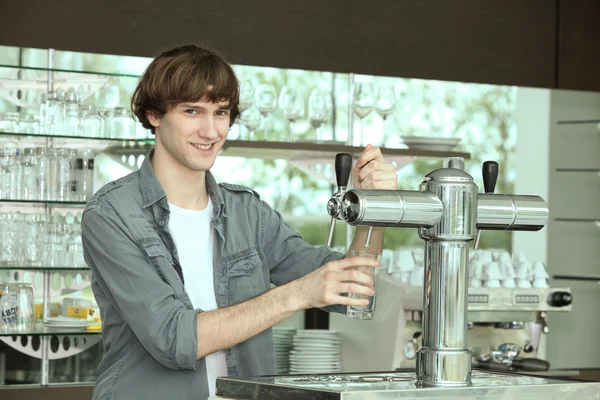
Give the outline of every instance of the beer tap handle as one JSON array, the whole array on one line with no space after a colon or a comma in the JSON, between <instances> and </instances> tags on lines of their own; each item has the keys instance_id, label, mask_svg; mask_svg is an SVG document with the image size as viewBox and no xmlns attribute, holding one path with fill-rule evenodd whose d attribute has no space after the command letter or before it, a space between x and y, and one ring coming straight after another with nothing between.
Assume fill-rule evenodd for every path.
<instances>
[{"instance_id":1,"label":"beer tap handle","mask_svg":"<svg viewBox=\"0 0 600 400\"><path fill-rule=\"evenodd\" d=\"M336 155L335 164L336 179L338 188L338 192L342 187L346 188L348 185L350 175L352 168L352 156L347 153L340 153Z\"/></svg>"},{"instance_id":2,"label":"beer tap handle","mask_svg":"<svg viewBox=\"0 0 600 400\"><path fill-rule=\"evenodd\" d=\"M333 240L336 219L338 219L341 212L341 199L346 191L348 184L352 168L352 156L347 153L340 153L336 155L335 162L336 183L338 187L337 191L329 201L327 208L331 218L327 240L327 246L330 247Z\"/></svg>"},{"instance_id":3,"label":"beer tap handle","mask_svg":"<svg viewBox=\"0 0 600 400\"><path fill-rule=\"evenodd\" d=\"M494 193L497 181L498 175L498 163L494 161L484 161L482 168L482 173L484 188L485 193L489 194ZM474 249L477 249L479 245L481 230L478 230L474 246Z\"/></svg>"},{"instance_id":4,"label":"beer tap handle","mask_svg":"<svg viewBox=\"0 0 600 400\"><path fill-rule=\"evenodd\" d=\"M494 193L497 181L498 175L498 163L493 161L487 161L483 163L482 172L485 193Z\"/></svg>"}]
</instances>

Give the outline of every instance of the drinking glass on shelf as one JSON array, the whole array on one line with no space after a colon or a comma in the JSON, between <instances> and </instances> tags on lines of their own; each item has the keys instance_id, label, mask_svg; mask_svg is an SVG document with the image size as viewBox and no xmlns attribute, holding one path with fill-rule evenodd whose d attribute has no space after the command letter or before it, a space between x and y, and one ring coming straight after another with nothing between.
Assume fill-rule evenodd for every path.
<instances>
[{"instance_id":1,"label":"drinking glass on shelf","mask_svg":"<svg viewBox=\"0 0 600 400\"><path fill-rule=\"evenodd\" d=\"M241 113L248 109L252 104L254 96L254 92L255 88L251 80L241 80L240 83L239 107Z\"/></svg>"},{"instance_id":2,"label":"drinking glass on shelf","mask_svg":"<svg viewBox=\"0 0 600 400\"><path fill-rule=\"evenodd\" d=\"M64 131L62 134L70 136L75 136L79 134L81 116L80 118L80 103L78 94L72 89L74 88L70 88L65 97L65 103L64 108L65 112L64 117Z\"/></svg>"},{"instance_id":3,"label":"drinking glass on shelf","mask_svg":"<svg viewBox=\"0 0 600 400\"><path fill-rule=\"evenodd\" d=\"M85 149L79 151L77 154L77 172L78 174L75 179L77 180L77 194L78 196L77 201L89 201L93 195L94 165L95 152L91 149Z\"/></svg>"},{"instance_id":4,"label":"drinking glass on shelf","mask_svg":"<svg viewBox=\"0 0 600 400\"><path fill-rule=\"evenodd\" d=\"M364 120L374 109L376 98L372 83L368 82L363 83L357 83L355 89L353 101L353 108L354 112L359 118L360 127L359 146L363 145Z\"/></svg>"},{"instance_id":5,"label":"drinking glass on shelf","mask_svg":"<svg viewBox=\"0 0 600 400\"><path fill-rule=\"evenodd\" d=\"M21 185L22 171L20 163L20 152L18 148L8 147L4 148L0 148L0 199L20 200L21 195Z\"/></svg>"},{"instance_id":6,"label":"drinking glass on shelf","mask_svg":"<svg viewBox=\"0 0 600 400\"><path fill-rule=\"evenodd\" d=\"M265 141L269 138L269 126L268 121L270 116L275 110L277 106L277 94L275 89L273 85L269 84L260 84L256 90L255 100L256 106L258 110L261 114L263 118L264 126L263 133Z\"/></svg>"},{"instance_id":7,"label":"drinking glass on shelf","mask_svg":"<svg viewBox=\"0 0 600 400\"><path fill-rule=\"evenodd\" d=\"M21 116L20 123L20 132L26 134L37 134L38 132L38 123L35 118L33 114L24 114Z\"/></svg>"},{"instance_id":8,"label":"drinking glass on shelf","mask_svg":"<svg viewBox=\"0 0 600 400\"><path fill-rule=\"evenodd\" d=\"M111 138L111 133L110 131L111 127L111 123L113 115L113 109L101 107L97 109L100 120L100 127L99 131L100 133L99 137L104 138Z\"/></svg>"},{"instance_id":9,"label":"drinking glass on shelf","mask_svg":"<svg viewBox=\"0 0 600 400\"><path fill-rule=\"evenodd\" d=\"M308 114L309 120L316 133L316 142L324 142L333 140L332 135L326 135L321 128L323 124L329 121L331 117L333 109L333 103L331 93L329 92L314 88L309 97L308 106Z\"/></svg>"},{"instance_id":10,"label":"drinking glass on shelf","mask_svg":"<svg viewBox=\"0 0 600 400\"><path fill-rule=\"evenodd\" d=\"M382 142L386 140L387 136L386 127L387 118L394 112L396 105L396 100L395 91L393 86L384 86L379 88L378 93L375 109L378 115L382 118L383 122L383 130L382 134L383 138Z\"/></svg>"},{"instance_id":11,"label":"drinking glass on shelf","mask_svg":"<svg viewBox=\"0 0 600 400\"><path fill-rule=\"evenodd\" d=\"M35 196L37 200L49 200L49 195L48 191L49 186L50 174L49 149L43 147L39 147L35 149L35 154L36 162L35 160L36 170L36 183Z\"/></svg>"},{"instance_id":12,"label":"drinking glass on shelf","mask_svg":"<svg viewBox=\"0 0 600 400\"><path fill-rule=\"evenodd\" d=\"M67 149L49 149L50 159L50 169L49 192L49 196L50 200L61 201L67 201L69 197L71 181L70 180L70 172L71 168L70 164L71 158L71 152Z\"/></svg>"},{"instance_id":13,"label":"drinking glass on shelf","mask_svg":"<svg viewBox=\"0 0 600 400\"><path fill-rule=\"evenodd\" d=\"M117 107L114 111L114 116L111 121L111 133L110 137L117 139L131 139L135 138L135 122L132 117L131 112L128 108L124 107Z\"/></svg>"},{"instance_id":14,"label":"drinking glass on shelf","mask_svg":"<svg viewBox=\"0 0 600 400\"><path fill-rule=\"evenodd\" d=\"M82 105L80 108L81 117L81 121L80 128L78 134L79 136L86 137L96 138L101 137L102 121L99 114L97 112L95 106L91 105Z\"/></svg>"},{"instance_id":15,"label":"drinking glass on shelf","mask_svg":"<svg viewBox=\"0 0 600 400\"><path fill-rule=\"evenodd\" d=\"M245 111L241 116L240 122L247 130L248 134L241 138L243 139L250 140L256 140L255 134L255 130L260 126L261 120L261 115L256 107L251 107Z\"/></svg>"},{"instance_id":16,"label":"drinking glass on shelf","mask_svg":"<svg viewBox=\"0 0 600 400\"><path fill-rule=\"evenodd\" d=\"M377 289L381 267L361 266L357 267L352 267L352 269L365 273L373 279L375 294L371 296L350 293L348 296L355 299L368 299L370 303L366 306L347 306L347 316L356 319L368 320L373 319L375 313ZM350 257L367 257L374 258L379 261L381 260L381 252L376 251L369 249L362 249L358 250L350 250Z\"/></svg>"},{"instance_id":17,"label":"drinking glass on shelf","mask_svg":"<svg viewBox=\"0 0 600 400\"><path fill-rule=\"evenodd\" d=\"M39 243L40 238L39 227L39 214L24 214L23 228L22 230L23 234L20 241L21 255L21 260L20 264L27 266L40 266L39 259L40 252Z\"/></svg>"},{"instance_id":18,"label":"drinking glass on shelf","mask_svg":"<svg viewBox=\"0 0 600 400\"><path fill-rule=\"evenodd\" d=\"M21 195L23 200L37 200L37 167L36 148L25 148L22 153L21 160L21 180L22 186Z\"/></svg>"},{"instance_id":19,"label":"drinking glass on shelf","mask_svg":"<svg viewBox=\"0 0 600 400\"><path fill-rule=\"evenodd\" d=\"M14 263L18 238L14 229L14 219L10 213L0 213L0 264L5 265L9 265Z\"/></svg>"},{"instance_id":20,"label":"drinking glass on shelf","mask_svg":"<svg viewBox=\"0 0 600 400\"><path fill-rule=\"evenodd\" d=\"M303 118L305 114L305 105L304 98L300 92L295 89L285 85L282 89L279 100L279 106L284 116L289 121L289 135L290 141L294 141L294 133L293 131L294 123Z\"/></svg>"},{"instance_id":21,"label":"drinking glass on shelf","mask_svg":"<svg viewBox=\"0 0 600 400\"><path fill-rule=\"evenodd\" d=\"M0 116L0 132L17 133L21 133L20 117L18 113L10 112L6 112Z\"/></svg>"},{"instance_id":22,"label":"drinking glass on shelf","mask_svg":"<svg viewBox=\"0 0 600 400\"><path fill-rule=\"evenodd\" d=\"M0 287L2 295L0 298L0 330L4 332L24 332L31 331L35 326L35 319L33 295L33 286L29 284L19 283L2 283Z\"/></svg>"}]
</instances>

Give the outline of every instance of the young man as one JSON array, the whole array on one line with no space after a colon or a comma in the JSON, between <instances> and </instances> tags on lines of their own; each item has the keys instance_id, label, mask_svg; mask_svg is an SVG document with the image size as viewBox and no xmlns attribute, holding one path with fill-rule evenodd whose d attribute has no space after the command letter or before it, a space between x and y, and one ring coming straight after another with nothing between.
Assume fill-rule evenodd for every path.
<instances>
[{"instance_id":1,"label":"young man","mask_svg":"<svg viewBox=\"0 0 600 400\"><path fill-rule=\"evenodd\" d=\"M343 312L346 305L363 305L365 301L345 297L341 293L373 294L372 281L367 275L348 268L361 265L378 266L370 258L347 258L324 247L316 248L308 244L252 190L242 186L216 183L210 170L227 137L228 130L238 117L239 85L232 68L217 54L197 46L184 46L160 54L148 67L133 95L133 111L145 127L155 134L156 144L139 170L101 188L89 202L83 214L82 235L86 261L93 272L92 288L102 314L105 355L99 366L94 399L205 399L214 393L216 376L275 374L275 366L271 327L299 311L314 307L334 309ZM385 162L378 148L367 146L353 170L353 183L356 188L398 189L395 168ZM365 243L365 229L359 228L352 246L358 247ZM372 238L372 245L383 244L383 229L376 228ZM269 291L271 282L278 287Z\"/></svg>"}]
</instances>

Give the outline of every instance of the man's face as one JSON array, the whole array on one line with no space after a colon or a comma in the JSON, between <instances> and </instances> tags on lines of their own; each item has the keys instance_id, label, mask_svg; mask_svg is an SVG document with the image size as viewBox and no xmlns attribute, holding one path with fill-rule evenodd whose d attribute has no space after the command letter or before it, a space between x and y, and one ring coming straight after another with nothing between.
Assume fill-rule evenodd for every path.
<instances>
[{"instance_id":1,"label":"man's face","mask_svg":"<svg viewBox=\"0 0 600 400\"><path fill-rule=\"evenodd\" d=\"M207 171L212 167L218 152L222 147L226 140L230 125L230 110L227 102L214 103L201 100L194 103L181 103L169 110L160 119L148 114L149 122L155 127L156 143L157 151L164 150L175 162L192 171Z\"/></svg>"}]
</instances>

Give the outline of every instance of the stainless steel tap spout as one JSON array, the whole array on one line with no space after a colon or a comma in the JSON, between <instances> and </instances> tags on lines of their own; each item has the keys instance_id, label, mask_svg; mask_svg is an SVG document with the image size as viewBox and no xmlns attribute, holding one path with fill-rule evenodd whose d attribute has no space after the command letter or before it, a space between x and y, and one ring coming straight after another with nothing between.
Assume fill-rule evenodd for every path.
<instances>
[{"instance_id":1,"label":"stainless steel tap spout","mask_svg":"<svg viewBox=\"0 0 600 400\"><path fill-rule=\"evenodd\" d=\"M479 193L477 203L477 228L485 230L505 230L536 231L541 229L546 225L549 215L548 205L541 197L532 195L517 195L487 194Z\"/></svg>"},{"instance_id":2,"label":"stainless steel tap spout","mask_svg":"<svg viewBox=\"0 0 600 400\"><path fill-rule=\"evenodd\" d=\"M402 190L361 190L353 189L345 193L342 202L342 217L349 225L363 225L387 227L431 227L438 223L443 214L443 206L440 200L434 193Z\"/></svg>"}]
</instances>

